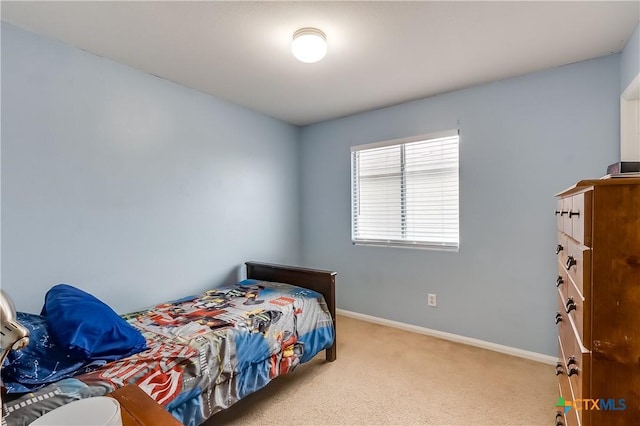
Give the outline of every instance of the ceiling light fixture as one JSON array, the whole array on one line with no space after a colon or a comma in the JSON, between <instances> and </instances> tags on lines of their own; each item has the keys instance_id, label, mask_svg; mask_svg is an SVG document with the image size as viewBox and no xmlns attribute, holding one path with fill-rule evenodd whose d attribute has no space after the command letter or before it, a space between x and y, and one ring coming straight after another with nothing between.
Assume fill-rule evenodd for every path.
<instances>
[{"instance_id":1,"label":"ceiling light fixture","mask_svg":"<svg viewBox=\"0 0 640 426\"><path fill-rule=\"evenodd\" d=\"M292 52L295 57L302 62L309 63L314 63L319 61L326 55L327 51L326 36L320 29L306 27L298 30L293 34L293 39L291 47Z\"/></svg>"}]
</instances>

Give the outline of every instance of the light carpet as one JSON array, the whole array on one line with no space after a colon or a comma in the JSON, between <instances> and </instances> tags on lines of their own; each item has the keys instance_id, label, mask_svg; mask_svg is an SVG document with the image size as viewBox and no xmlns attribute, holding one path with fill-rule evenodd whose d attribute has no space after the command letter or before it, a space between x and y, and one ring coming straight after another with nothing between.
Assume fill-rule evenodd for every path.
<instances>
[{"instance_id":1,"label":"light carpet","mask_svg":"<svg viewBox=\"0 0 640 426\"><path fill-rule=\"evenodd\" d=\"M301 365L292 372L273 381L268 386L208 420L205 426L238 425L440 425L548 425L553 423L557 398L557 383L552 366L466 345L338 315L338 337L337 360L331 364L325 361L323 352L307 364Z\"/></svg>"}]
</instances>

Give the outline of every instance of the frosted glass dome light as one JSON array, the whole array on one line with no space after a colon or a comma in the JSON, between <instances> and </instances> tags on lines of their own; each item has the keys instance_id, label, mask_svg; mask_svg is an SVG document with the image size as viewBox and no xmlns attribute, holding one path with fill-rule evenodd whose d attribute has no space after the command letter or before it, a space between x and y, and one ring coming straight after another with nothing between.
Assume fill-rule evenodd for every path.
<instances>
[{"instance_id":1,"label":"frosted glass dome light","mask_svg":"<svg viewBox=\"0 0 640 426\"><path fill-rule=\"evenodd\" d=\"M319 62L327 53L327 47L325 34L317 28L303 28L296 31L293 36L293 41L291 47L292 52L295 57L302 62L309 63Z\"/></svg>"}]
</instances>

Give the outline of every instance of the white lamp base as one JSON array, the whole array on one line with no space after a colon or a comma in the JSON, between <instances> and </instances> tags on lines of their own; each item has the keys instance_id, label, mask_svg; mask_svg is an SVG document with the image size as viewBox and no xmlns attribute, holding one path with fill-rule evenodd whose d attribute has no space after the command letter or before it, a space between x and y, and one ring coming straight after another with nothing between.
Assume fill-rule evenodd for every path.
<instances>
[{"instance_id":1,"label":"white lamp base","mask_svg":"<svg viewBox=\"0 0 640 426\"><path fill-rule=\"evenodd\" d=\"M122 426L122 422L120 406L119 402L113 398L101 396L103 397L95 397L79 400L55 409L47 413L34 422L29 426Z\"/></svg>"}]
</instances>

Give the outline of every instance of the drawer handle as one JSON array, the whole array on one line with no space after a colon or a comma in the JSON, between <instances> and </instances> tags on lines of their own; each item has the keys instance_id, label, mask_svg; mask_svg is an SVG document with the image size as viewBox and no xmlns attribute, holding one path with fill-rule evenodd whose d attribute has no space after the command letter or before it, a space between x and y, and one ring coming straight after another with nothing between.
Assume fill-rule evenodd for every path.
<instances>
[{"instance_id":1,"label":"drawer handle","mask_svg":"<svg viewBox=\"0 0 640 426\"><path fill-rule=\"evenodd\" d=\"M558 311L555 317L555 324L557 324L563 320L562 318L562 314L559 312Z\"/></svg>"},{"instance_id":2,"label":"drawer handle","mask_svg":"<svg viewBox=\"0 0 640 426\"><path fill-rule=\"evenodd\" d=\"M554 210L554 215L558 216L556 215L560 214L560 210L556 210L558 209Z\"/></svg>"},{"instance_id":3,"label":"drawer handle","mask_svg":"<svg viewBox=\"0 0 640 426\"><path fill-rule=\"evenodd\" d=\"M569 211L568 216L569 214L569 218L572 218L574 216L578 216L578 217L580 216L580 212L578 211Z\"/></svg>"},{"instance_id":4,"label":"drawer handle","mask_svg":"<svg viewBox=\"0 0 640 426\"><path fill-rule=\"evenodd\" d=\"M572 310L576 310L577 308L577 307L572 297L569 297L566 303L566 312L567 314L571 312Z\"/></svg>"},{"instance_id":5,"label":"drawer handle","mask_svg":"<svg viewBox=\"0 0 640 426\"><path fill-rule=\"evenodd\" d=\"M570 377L574 375L579 375L579 368L577 367L571 367L570 369L569 367L569 372L567 374L568 377Z\"/></svg>"},{"instance_id":6,"label":"drawer handle","mask_svg":"<svg viewBox=\"0 0 640 426\"><path fill-rule=\"evenodd\" d=\"M577 362L575 356L570 356L567 360L567 366L573 365L578 363Z\"/></svg>"},{"instance_id":7,"label":"drawer handle","mask_svg":"<svg viewBox=\"0 0 640 426\"><path fill-rule=\"evenodd\" d=\"M559 254L561 250L562 251L564 249L562 245L560 244L558 244L556 248L555 254Z\"/></svg>"},{"instance_id":8,"label":"drawer handle","mask_svg":"<svg viewBox=\"0 0 640 426\"><path fill-rule=\"evenodd\" d=\"M564 278L563 280L562 276L558 276L556 280L556 287L558 287L562 284L564 283Z\"/></svg>"},{"instance_id":9,"label":"drawer handle","mask_svg":"<svg viewBox=\"0 0 640 426\"><path fill-rule=\"evenodd\" d=\"M569 270L570 270L571 266L577 265L577 262L573 256L568 256L566 263L566 269Z\"/></svg>"},{"instance_id":10,"label":"drawer handle","mask_svg":"<svg viewBox=\"0 0 640 426\"><path fill-rule=\"evenodd\" d=\"M557 362L555 369L555 372L556 376L560 375L564 373L563 368L563 366L561 362Z\"/></svg>"},{"instance_id":11,"label":"drawer handle","mask_svg":"<svg viewBox=\"0 0 640 426\"><path fill-rule=\"evenodd\" d=\"M569 213L568 211L562 210L560 213L561 216L563 216Z\"/></svg>"}]
</instances>

